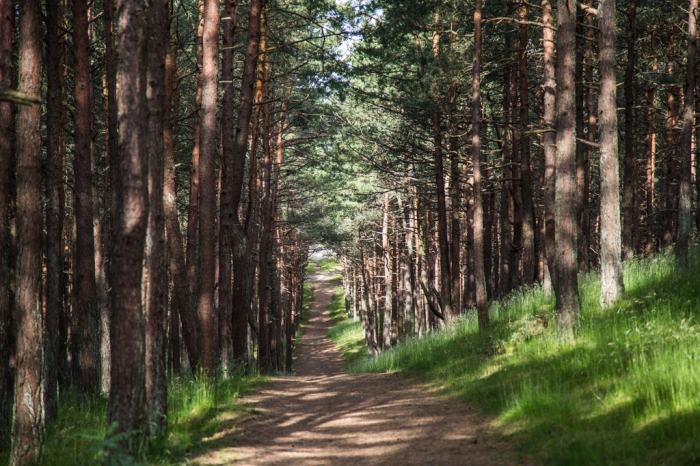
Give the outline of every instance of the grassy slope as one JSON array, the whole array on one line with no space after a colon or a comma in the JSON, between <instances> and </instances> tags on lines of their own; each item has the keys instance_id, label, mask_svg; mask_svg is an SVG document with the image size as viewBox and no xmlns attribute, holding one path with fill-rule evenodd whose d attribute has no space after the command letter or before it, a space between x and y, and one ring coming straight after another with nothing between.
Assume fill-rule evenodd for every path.
<instances>
[{"instance_id":1,"label":"grassy slope","mask_svg":"<svg viewBox=\"0 0 700 466\"><path fill-rule=\"evenodd\" d=\"M335 344L348 364L352 364L366 357L367 351L364 342L361 324L359 320L348 319L345 311L344 294L342 287L338 286L333 296L332 302L329 308L330 316L334 323L328 334L328 338L332 340ZM340 278L337 278L338 285L340 285Z\"/></svg>"},{"instance_id":2,"label":"grassy slope","mask_svg":"<svg viewBox=\"0 0 700 466\"><path fill-rule=\"evenodd\" d=\"M224 418L230 419L244 414L251 409L238 405L238 398L263 381L263 377L235 374L228 379L211 382L198 379L181 378L171 382L169 392L168 435L162 438L154 439L146 457L140 459L139 464L169 465L186 463L185 457L194 452L211 447L211 436L220 430ZM68 400L60 405L57 421L48 426L43 458L39 465L88 465L108 464L102 460L105 450L115 452L104 439L106 422L107 398L103 397L96 401L83 406L76 401ZM117 464L132 464L129 458L119 457L111 456L111 463ZM0 455L0 465L8 458Z\"/></svg>"},{"instance_id":3,"label":"grassy slope","mask_svg":"<svg viewBox=\"0 0 700 466\"><path fill-rule=\"evenodd\" d=\"M491 306L492 330L479 334L474 313L470 314L449 330L434 333L420 340L410 339L375 360L359 361L350 369L354 371L405 371L495 415L503 435L515 437L525 453L547 464L697 464L700 460L700 285L700 263L697 256L688 272L675 271L671 257L659 257L652 260L635 261L625 265L626 297L614 308L603 311L598 304L599 278L592 274L581 279L582 318L580 331L572 344L558 344L554 337L554 311L552 302L545 302L539 289L519 293Z\"/></svg>"}]
</instances>

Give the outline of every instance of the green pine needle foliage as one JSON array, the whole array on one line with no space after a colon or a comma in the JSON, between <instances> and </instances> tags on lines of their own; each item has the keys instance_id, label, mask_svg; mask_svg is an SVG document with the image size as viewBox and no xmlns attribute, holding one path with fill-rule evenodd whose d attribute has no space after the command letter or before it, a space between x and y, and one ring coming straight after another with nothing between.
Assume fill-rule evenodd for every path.
<instances>
[{"instance_id":1,"label":"green pine needle foliage","mask_svg":"<svg viewBox=\"0 0 700 466\"><path fill-rule=\"evenodd\" d=\"M349 370L356 372L377 371L403 371L494 416L501 436L515 440L523 454L545 464L566 465L614 464L619 465L664 464L698 464L700 459L700 258L696 255L689 269L682 271L675 269L673 257L667 255L648 260L635 260L625 264L624 273L627 294L615 307L603 311L598 304L599 278L595 273L582 276L580 283L582 314L580 329L572 343L558 344L555 335L555 310L552 302L546 302L539 287L519 292L491 305L492 328L486 332L479 332L475 312L470 312L451 328L433 333L422 339L409 339L374 359L357 361Z\"/></svg>"}]
</instances>

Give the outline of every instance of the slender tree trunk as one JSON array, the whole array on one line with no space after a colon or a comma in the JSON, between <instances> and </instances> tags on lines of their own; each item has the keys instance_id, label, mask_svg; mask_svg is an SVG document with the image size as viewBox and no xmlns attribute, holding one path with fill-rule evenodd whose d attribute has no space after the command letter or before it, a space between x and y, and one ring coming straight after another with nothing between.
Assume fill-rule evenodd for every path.
<instances>
[{"instance_id":1,"label":"slender tree trunk","mask_svg":"<svg viewBox=\"0 0 700 466\"><path fill-rule=\"evenodd\" d=\"M167 427L167 406L166 355L167 317L166 313L167 283L164 208L164 117L166 105L165 83L166 77L166 57L162 52L168 49L169 31L168 27L170 22L166 0L155 0L149 7L150 31L148 61L148 85L147 92L149 116L148 141L148 166L149 210L145 265L147 272L145 309L146 323L146 347L145 351L146 363L146 389L150 434L155 437L163 434Z\"/></svg>"},{"instance_id":2,"label":"slender tree trunk","mask_svg":"<svg viewBox=\"0 0 700 466\"><path fill-rule=\"evenodd\" d=\"M404 183L404 221L403 225L405 241L403 264L404 262L403 277L403 299L404 315L406 319L415 318L415 304L413 298L414 291L413 270L413 229L412 214L410 206L409 189L409 180L405 178ZM410 336L412 328L408 326L408 333Z\"/></svg>"},{"instance_id":3,"label":"slender tree trunk","mask_svg":"<svg viewBox=\"0 0 700 466\"><path fill-rule=\"evenodd\" d=\"M63 10L58 0L48 0L47 5L46 23L47 35L46 45L47 61L47 136L45 182L46 212L46 283L45 338L45 380L44 397L47 423L54 420L58 412L58 356L60 348L59 335L55 330L59 327L59 320L64 312L63 243L63 226L65 195L63 184L63 168L65 161L65 145L63 139L64 110L63 101L63 84L61 68L63 51L60 28L63 17ZM0 181L0 191L6 196L5 184ZM0 341L8 338L0 328ZM0 248L5 249L5 239L0 239ZM0 197L0 204L6 209L6 202ZM7 219L6 212L0 212L0 218ZM4 387L1 373L0 375L0 387ZM4 234L5 223L1 221ZM4 153L4 148L0 147L0 153ZM0 323L5 321L0 316ZM7 425L3 423L0 430ZM2 166L7 162L1 161Z\"/></svg>"},{"instance_id":4,"label":"slender tree trunk","mask_svg":"<svg viewBox=\"0 0 700 466\"><path fill-rule=\"evenodd\" d=\"M656 87L653 85L646 85L644 92L646 102L645 115L645 130L646 136L645 141L646 153L646 235L645 254L650 258L655 249L654 240L654 209L655 187L656 130L654 104L656 93ZM651 40L651 49L650 54L655 57L655 48L656 30L653 29ZM652 72L658 72L657 58L653 58Z\"/></svg>"},{"instance_id":5,"label":"slender tree trunk","mask_svg":"<svg viewBox=\"0 0 700 466\"><path fill-rule=\"evenodd\" d=\"M663 246L669 246L673 243L674 235L674 221L678 218L674 213L676 206L675 166L676 148L676 129L678 114L680 88L676 85L669 85L667 92L667 108L665 130L665 150L662 174L663 209L662 222L663 220L662 236L661 240ZM670 75L674 74L673 64L673 58L669 56L667 66L667 73ZM673 33L670 42L673 43Z\"/></svg>"},{"instance_id":6,"label":"slender tree trunk","mask_svg":"<svg viewBox=\"0 0 700 466\"><path fill-rule=\"evenodd\" d=\"M219 230L219 307L218 314L220 318L219 329L219 335L222 365L226 371L229 367L233 356L230 352L231 344L231 298L232 284L233 222L234 214L231 209L232 193L230 187L233 174L233 148L235 137L234 119L235 99L233 83L234 75L234 49L237 15L236 0L228 0L225 4L225 16L229 18L224 24L222 63L223 96L221 134L222 155Z\"/></svg>"},{"instance_id":7,"label":"slender tree trunk","mask_svg":"<svg viewBox=\"0 0 700 466\"><path fill-rule=\"evenodd\" d=\"M529 122L527 53L528 41L527 26L521 22L519 29L519 72L520 112L520 151L521 183L523 244L522 269L522 284L529 287L534 283L535 269L534 241L535 235L534 205L533 196L530 151L530 140L528 133ZM527 21L527 7L525 2L521 2L519 9L519 20Z\"/></svg>"},{"instance_id":8,"label":"slender tree trunk","mask_svg":"<svg viewBox=\"0 0 700 466\"><path fill-rule=\"evenodd\" d=\"M613 305L624 291L622 268L622 258L618 148L616 100L615 58L615 0L599 0L600 21L599 48L600 74L601 78L599 104L600 148L600 168L601 172L600 183L601 222L600 227L601 286L600 303L603 308Z\"/></svg>"},{"instance_id":9,"label":"slender tree trunk","mask_svg":"<svg viewBox=\"0 0 700 466\"><path fill-rule=\"evenodd\" d=\"M391 276L389 234L389 207L390 203L389 192L385 193L382 226L382 254L384 285L384 292L383 320L384 324L382 329L383 345L383 349L389 349L392 345L391 332L392 334L392 283Z\"/></svg>"},{"instance_id":10,"label":"slender tree trunk","mask_svg":"<svg viewBox=\"0 0 700 466\"><path fill-rule=\"evenodd\" d=\"M16 314L18 321L14 409L10 466L29 465L39 460L42 454L44 431L44 414L42 384L43 354L42 269L41 231L42 227L40 192L41 186L40 176L41 166L40 105L19 106L17 117L17 227ZM42 51L41 6L39 0L29 0L22 3L19 13L19 92L34 97L41 97L42 63Z\"/></svg>"},{"instance_id":11,"label":"slender tree trunk","mask_svg":"<svg viewBox=\"0 0 700 466\"><path fill-rule=\"evenodd\" d=\"M597 121L595 107L596 103L594 93L594 60L593 46L597 32L594 26L594 15L587 15L586 20L587 25L586 32L586 40L584 46L585 79L588 84L586 90L587 136L589 142L594 143L597 131ZM596 239L595 227L596 219L592 216L590 207L584 207L582 214L582 221L581 226L583 233L581 240L584 244L578 251L585 251L586 271L593 262L590 251L595 245ZM582 162L583 166L583 181L582 190L579 194L583 197L584 206L589 206L591 202L590 187L591 172L590 174L592 146L586 145ZM588 5L592 6L594 0L589 0Z\"/></svg>"},{"instance_id":12,"label":"slender tree trunk","mask_svg":"<svg viewBox=\"0 0 700 466\"><path fill-rule=\"evenodd\" d=\"M482 161L480 132L481 128L480 76L482 39L481 35L482 7L482 0L475 0L474 25L475 25L474 40L473 74L472 93L472 143L474 204L474 248L473 252L474 258L476 295L479 329L484 331L489 325L489 319L486 287L484 273L484 255L483 210L481 172L481 165Z\"/></svg>"},{"instance_id":13,"label":"slender tree trunk","mask_svg":"<svg viewBox=\"0 0 700 466\"><path fill-rule=\"evenodd\" d=\"M241 196L241 189L243 184L246 153L253 100L253 86L255 82L260 35L261 17L263 0L252 0L250 4L248 23L248 38L241 87L241 96L233 152L233 165L231 185L231 210L234 216L234 283L233 294L246 287L247 279L237 265L238 259L246 256L249 243L240 229L240 221L238 217L238 208ZM247 329L247 314L250 301L243 299L236 299L232 311L232 327L233 355L234 359L241 359L245 357L245 344Z\"/></svg>"},{"instance_id":14,"label":"slender tree trunk","mask_svg":"<svg viewBox=\"0 0 700 466\"><path fill-rule=\"evenodd\" d=\"M636 33L635 27L637 0L631 0L628 11L627 60L624 85L625 101L625 150L624 173L624 189L622 198L623 208L622 255L624 260L632 259L634 255L634 240L638 233L636 228L637 220L635 213L635 208L637 187L636 172L635 168L637 164L635 148L634 95L634 84Z\"/></svg>"},{"instance_id":15,"label":"slender tree trunk","mask_svg":"<svg viewBox=\"0 0 700 466\"><path fill-rule=\"evenodd\" d=\"M437 196L438 228L439 261L440 263L440 290L442 301L444 308L440 310L448 321L453 315L453 310L451 300L451 280L449 256L449 246L447 234L447 217L445 193L445 186L443 162L442 149L442 139L441 116L439 111L434 111L433 116L434 155Z\"/></svg>"},{"instance_id":16,"label":"slender tree trunk","mask_svg":"<svg viewBox=\"0 0 700 466\"><path fill-rule=\"evenodd\" d=\"M511 64L509 59L504 66L503 101L503 117L504 121L502 162L504 166L502 175L504 179L501 191L501 203L500 207L501 225L501 239L500 243L501 255L500 288L499 292L500 296L505 296L512 290L510 267L513 262L511 257L513 253L513 225L511 221L513 210L513 203L511 193L512 182L507 180L510 173L508 165L511 159L512 143L510 123L511 93ZM506 49L510 48L510 36L506 36Z\"/></svg>"},{"instance_id":17,"label":"slender tree trunk","mask_svg":"<svg viewBox=\"0 0 700 466\"><path fill-rule=\"evenodd\" d=\"M92 170L91 143L92 113L90 91L92 85L90 73L87 0L74 0L73 5L73 36L75 87L74 133L75 139L74 171L75 175L75 210L76 234L73 315L71 346L73 379L81 395L90 398L97 396L100 390L99 377L99 320L96 300L95 261L95 247L93 227Z\"/></svg>"},{"instance_id":18,"label":"slender tree trunk","mask_svg":"<svg viewBox=\"0 0 700 466\"><path fill-rule=\"evenodd\" d=\"M191 175L187 225L187 242L186 261L188 281L191 285L192 305L197 309L199 295L198 284L198 275L200 255L199 247L200 215L200 177L202 106L203 84L203 49L204 13L204 0L198 0L199 18L197 33L197 90L195 100L195 116L193 132L193 144L191 164ZM199 365L203 356L202 349L200 346L198 364ZM200 345L203 347L202 336L200 332Z\"/></svg>"},{"instance_id":19,"label":"slender tree trunk","mask_svg":"<svg viewBox=\"0 0 700 466\"><path fill-rule=\"evenodd\" d=\"M145 387L145 341L141 291L142 267L148 217L147 152L146 134L147 126L146 89L147 55L146 51L147 29L146 16L141 2L137 0L118 0L118 41L120 48L117 71L117 79L120 84L116 94L119 123L119 176L121 180L119 198L118 227L114 237L113 266L111 277L112 296L112 320L111 325L112 359L111 388L108 406L107 423L108 429L116 423L116 430L110 430L113 435L124 433L127 437L119 439L121 446L134 455L142 445L143 436L147 429L147 417L143 408L146 400Z\"/></svg>"},{"instance_id":20,"label":"slender tree trunk","mask_svg":"<svg viewBox=\"0 0 700 466\"><path fill-rule=\"evenodd\" d=\"M201 360L202 368L208 371L209 375L213 375L217 365L217 338L214 296L215 292L215 220L216 198L215 175L218 66L219 6L218 0L204 0L202 99L202 114L200 152L199 246L200 256L198 291L198 314L201 324Z\"/></svg>"},{"instance_id":21,"label":"slender tree trunk","mask_svg":"<svg viewBox=\"0 0 700 466\"><path fill-rule=\"evenodd\" d=\"M163 132L164 146L164 210L166 234L170 272L173 282L173 293L171 303L171 333L177 332L181 321L184 341L194 372L198 368L200 359L200 341L198 323L194 310L191 292L191 283L188 279L177 203L176 180L175 167L178 157L172 122L172 114L178 105L174 94L173 85L176 64L175 47L171 46L166 57L166 72L165 76L166 92L166 101L164 111L164 128ZM179 361L174 358L172 362L175 366Z\"/></svg>"},{"instance_id":22,"label":"slender tree trunk","mask_svg":"<svg viewBox=\"0 0 700 466\"><path fill-rule=\"evenodd\" d=\"M558 0L557 53L556 80L557 86L555 108L556 125L555 206L555 277L554 281L556 298L557 320L557 331L560 339L564 340L571 339L579 318L579 302L576 257L575 206L576 195L575 188L575 148L576 142L575 127L574 70L576 5L574 0Z\"/></svg>"},{"instance_id":23,"label":"slender tree trunk","mask_svg":"<svg viewBox=\"0 0 700 466\"><path fill-rule=\"evenodd\" d=\"M689 7L687 55L686 68L686 85L684 97L684 105L680 123L681 131L679 142L680 172L679 200L678 205L677 223L678 227L675 248L676 262L683 267L688 267L690 232L692 225L692 188L691 184L692 162L692 139L695 116L696 69L697 55L697 18L698 0L690 0Z\"/></svg>"},{"instance_id":24,"label":"slender tree trunk","mask_svg":"<svg viewBox=\"0 0 700 466\"><path fill-rule=\"evenodd\" d=\"M583 137L585 124L584 105L584 97L586 93L586 86L590 87L592 83L586 83L584 79L584 49L587 53L591 49L592 45L588 39L583 33L584 11L577 11L576 32L575 94L576 116L576 133L579 137ZM577 255L578 271L583 272L587 271L589 266L588 257L588 244L586 240L585 227L587 217L586 210L587 199L580 195L576 198ZM588 180L587 180L590 148L583 144L576 144L576 187L577 193L582 193ZM591 0L587 4L592 5ZM590 16L585 20L590 20Z\"/></svg>"},{"instance_id":25,"label":"slender tree trunk","mask_svg":"<svg viewBox=\"0 0 700 466\"><path fill-rule=\"evenodd\" d=\"M450 119L450 138L451 184L450 188L451 206L451 231L450 252L451 264L450 268L451 274L451 284L452 300L455 314L458 315L461 311L461 305L460 248L461 239L460 216L460 209L461 205L459 164L458 129L456 121L456 115L455 102L453 102ZM456 99L456 91L452 90L452 100Z\"/></svg>"},{"instance_id":26,"label":"slender tree trunk","mask_svg":"<svg viewBox=\"0 0 700 466\"><path fill-rule=\"evenodd\" d=\"M544 25L543 30L543 76L544 80L543 101L543 121L545 128L551 130L544 133L543 137L544 167L544 194L545 250L548 272L544 275L550 278L549 285L545 277L544 291L547 297L551 296L552 280L555 276L554 270L555 264L555 175L556 153L554 126L555 122L555 102L556 98L555 85L554 50L554 37L551 0L542 0L542 20Z\"/></svg>"}]
</instances>

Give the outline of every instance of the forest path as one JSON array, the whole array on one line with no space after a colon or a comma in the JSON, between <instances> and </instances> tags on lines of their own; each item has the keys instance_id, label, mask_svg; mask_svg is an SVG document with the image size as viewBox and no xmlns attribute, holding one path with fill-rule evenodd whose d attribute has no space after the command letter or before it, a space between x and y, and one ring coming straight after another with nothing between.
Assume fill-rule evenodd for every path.
<instances>
[{"instance_id":1,"label":"forest path","mask_svg":"<svg viewBox=\"0 0 700 466\"><path fill-rule=\"evenodd\" d=\"M514 464L502 454L513 449L508 444L485 435L489 423L464 404L453 400L438 398L402 380L400 374L345 374L343 361L334 344L325 337L333 324L329 316L328 308L337 285L330 282L333 274L318 274L311 277L314 298L310 308L309 320L301 341L301 347L295 363L296 376L271 377L271 385L243 400L257 412L246 420L217 434L216 447L192 460L194 464L207 465L237 464L242 465L486 465Z\"/></svg>"}]
</instances>

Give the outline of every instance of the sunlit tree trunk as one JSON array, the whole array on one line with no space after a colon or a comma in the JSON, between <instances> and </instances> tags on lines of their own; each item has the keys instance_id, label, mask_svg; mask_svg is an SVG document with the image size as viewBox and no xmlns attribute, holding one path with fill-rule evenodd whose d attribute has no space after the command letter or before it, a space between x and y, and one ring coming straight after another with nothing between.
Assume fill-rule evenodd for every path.
<instances>
[{"instance_id":1,"label":"sunlit tree trunk","mask_svg":"<svg viewBox=\"0 0 700 466\"><path fill-rule=\"evenodd\" d=\"M600 28L599 39L600 85L599 108L600 146L600 170L602 175L600 181L600 202L601 206L600 234L601 286L600 303L603 308L613 305L620 297L624 290L622 270L622 257L619 174L616 101L615 52L615 0L599 0Z\"/></svg>"},{"instance_id":2,"label":"sunlit tree trunk","mask_svg":"<svg viewBox=\"0 0 700 466\"><path fill-rule=\"evenodd\" d=\"M555 122L555 102L556 98L555 83L554 52L554 36L551 0L542 0L543 42L543 76L544 80L543 99L543 121L546 131L543 136L544 168L544 188L545 254L548 271L545 275L544 290L546 298L550 296L553 285L555 261L555 221L554 217L555 205L555 175L556 153L554 126Z\"/></svg>"},{"instance_id":3,"label":"sunlit tree trunk","mask_svg":"<svg viewBox=\"0 0 700 466\"><path fill-rule=\"evenodd\" d=\"M554 215L555 225L555 254L554 281L556 300L558 337L562 340L571 339L579 318L579 301L576 258L575 205L576 196L575 187L575 152L576 138L574 125L575 121L574 75L576 5L574 0L558 0L557 44L556 67L556 93L555 112L556 124L555 207Z\"/></svg>"},{"instance_id":4,"label":"sunlit tree trunk","mask_svg":"<svg viewBox=\"0 0 700 466\"><path fill-rule=\"evenodd\" d=\"M489 319L486 288L484 273L484 243L483 210L481 172L482 155L481 150L481 101L480 93L481 47L482 43L481 28L482 0L475 0L474 25L475 25L474 40L473 74L472 93L472 135L473 179L474 201L475 205L474 212L474 245L473 250L474 260L476 299L479 328L484 331L489 325Z\"/></svg>"}]
</instances>

